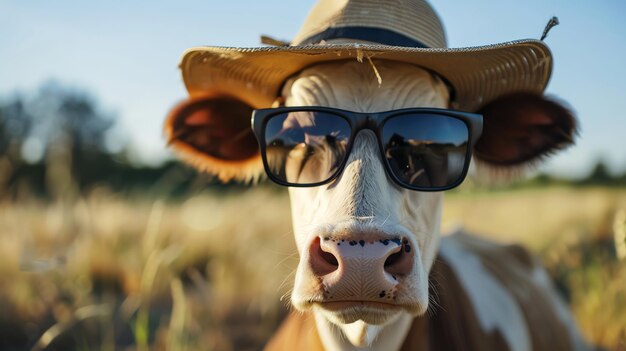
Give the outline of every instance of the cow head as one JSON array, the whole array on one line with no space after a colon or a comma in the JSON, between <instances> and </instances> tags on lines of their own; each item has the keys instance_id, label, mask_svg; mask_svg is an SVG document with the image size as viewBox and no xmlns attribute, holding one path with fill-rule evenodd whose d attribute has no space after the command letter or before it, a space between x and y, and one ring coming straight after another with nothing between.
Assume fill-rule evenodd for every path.
<instances>
[{"instance_id":1,"label":"cow head","mask_svg":"<svg viewBox=\"0 0 626 351\"><path fill-rule=\"evenodd\" d=\"M439 239L443 193L413 191L398 187L386 174L375 134L365 129L356 135L353 147L343 172L330 183L315 187L289 189L295 238L300 257L292 297L293 306L299 310L313 310L317 318L343 329L356 346L367 342L362 333L345 331L355 325L381 325L392 323L401 316L422 315L429 306L429 272L436 256ZM309 67L287 81L278 100L286 106L324 106L359 112L375 112L414 107L447 108L450 103L449 91L444 81L435 74L413 65L389 61L373 61L375 67L355 61L338 61ZM481 109L484 119L483 133L474 150L474 162L479 174L502 174L497 171L517 169L571 143L576 130L575 120L567 109L555 102L531 93L521 93L497 99ZM173 110L165 126L171 143L186 156L201 166L224 178L254 178L261 170L258 147L251 140L252 135L249 127L250 109L226 96L191 100Z\"/></svg>"},{"instance_id":2,"label":"cow head","mask_svg":"<svg viewBox=\"0 0 626 351\"><path fill-rule=\"evenodd\" d=\"M347 324L360 320L373 324L385 323L401 310L415 315L424 313L428 305L428 273L434 258L438 240L442 193L410 191L397 186L387 177L375 135L372 131L366 130L356 135L352 150L342 174L330 184L309 188L290 188L294 231L301 259L291 300L297 309L315 308L335 323ZM383 77L380 87L370 67L353 62L343 62L316 66L305 70L285 85L283 96L287 106L319 105L360 112L376 112L412 107L446 107L448 103L448 91L442 81L428 72L414 66L387 62L377 62L377 68Z\"/></svg>"}]
</instances>

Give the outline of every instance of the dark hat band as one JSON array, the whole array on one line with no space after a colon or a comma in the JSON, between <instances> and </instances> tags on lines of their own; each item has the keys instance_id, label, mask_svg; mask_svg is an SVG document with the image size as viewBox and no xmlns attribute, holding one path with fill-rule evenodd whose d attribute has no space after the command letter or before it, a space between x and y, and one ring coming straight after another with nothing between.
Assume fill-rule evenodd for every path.
<instances>
[{"instance_id":1,"label":"dark hat band","mask_svg":"<svg viewBox=\"0 0 626 351\"><path fill-rule=\"evenodd\" d=\"M368 41L386 45L395 46L419 48L430 48L421 42L394 31L386 29L373 27L349 26L347 27L332 27L314 35L309 37L297 45L308 45L320 43L321 41L335 39L351 39Z\"/></svg>"}]
</instances>

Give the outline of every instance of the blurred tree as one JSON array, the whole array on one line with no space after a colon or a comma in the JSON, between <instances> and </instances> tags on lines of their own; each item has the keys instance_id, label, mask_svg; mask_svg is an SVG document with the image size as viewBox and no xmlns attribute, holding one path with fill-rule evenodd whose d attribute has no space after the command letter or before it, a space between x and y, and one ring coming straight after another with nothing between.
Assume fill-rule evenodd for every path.
<instances>
[{"instance_id":1,"label":"blurred tree","mask_svg":"<svg viewBox=\"0 0 626 351\"><path fill-rule=\"evenodd\" d=\"M584 182L592 184L600 184L604 185L612 183L616 181L617 177L613 177L604 161L600 158L595 165L589 175L584 181Z\"/></svg>"},{"instance_id":2,"label":"blurred tree","mask_svg":"<svg viewBox=\"0 0 626 351\"><path fill-rule=\"evenodd\" d=\"M20 168L22 163L21 150L21 146L28 133L30 127L32 123L32 118L26 111L24 107L24 101L20 96L16 96L11 100L4 103L0 103L0 196L5 192L11 182L16 170Z\"/></svg>"},{"instance_id":3,"label":"blurred tree","mask_svg":"<svg viewBox=\"0 0 626 351\"><path fill-rule=\"evenodd\" d=\"M26 113L22 98L18 96L11 101L4 104L0 104L0 155L13 157L19 159L19 154L20 146L27 134L31 124L31 116Z\"/></svg>"},{"instance_id":4,"label":"blurred tree","mask_svg":"<svg viewBox=\"0 0 626 351\"><path fill-rule=\"evenodd\" d=\"M82 90L69 88L54 82L50 82L43 85L36 93L0 100L0 198L8 196L14 198L33 194L72 201L82 193L97 185L103 185L114 191L125 191L144 190L159 196L176 196L210 187L223 189L242 188L239 184L224 185L208 175L200 174L176 161L168 161L157 167L140 167L129 161L127 144L114 130L115 116L103 109L91 95ZM111 148L111 140L115 140L116 146Z\"/></svg>"},{"instance_id":5,"label":"blurred tree","mask_svg":"<svg viewBox=\"0 0 626 351\"><path fill-rule=\"evenodd\" d=\"M59 145L65 145L70 148L72 156L78 157L95 152L107 152L105 142L106 137L114 122L113 116L104 112L92 97L85 92L69 89L54 83L48 83L41 88L39 94L28 104L37 123L37 128L31 128L30 136L42 139L47 148Z\"/></svg>"},{"instance_id":6,"label":"blurred tree","mask_svg":"<svg viewBox=\"0 0 626 351\"><path fill-rule=\"evenodd\" d=\"M86 93L69 89L54 83L49 83L44 86L31 104L38 128L32 128L30 137L42 140L45 146L47 190L57 198L62 196L73 197L83 190L85 186L93 182L95 174L111 168L111 155L108 155L105 142L107 134L113 125L114 121L113 117L102 111L94 100Z\"/></svg>"},{"instance_id":7,"label":"blurred tree","mask_svg":"<svg viewBox=\"0 0 626 351\"><path fill-rule=\"evenodd\" d=\"M5 189L10 188L19 188L19 183L30 183L27 188L44 189L46 193L56 196L74 193L93 179L94 170L99 171L111 164L112 158L106 147L106 138L114 123L114 119L110 114L103 112L94 99L84 92L64 87L55 82L44 84L37 94L26 99L19 95L0 104L0 186Z\"/></svg>"}]
</instances>

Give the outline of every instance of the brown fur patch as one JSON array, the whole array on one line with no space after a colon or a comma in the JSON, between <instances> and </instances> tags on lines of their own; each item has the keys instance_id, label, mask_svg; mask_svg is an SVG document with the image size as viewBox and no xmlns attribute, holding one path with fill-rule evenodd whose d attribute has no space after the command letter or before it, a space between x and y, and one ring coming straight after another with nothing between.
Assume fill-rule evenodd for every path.
<instances>
[{"instance_id":1,"label":"brown fur patch","mask_svg":"<svg viewBox=\"0 0 626 351\"><path fill-rule=\"evenodd\" d=\"M533 93L516 93L499 98L489 103L478 111L484 118L483 133L475 147L474 156L482 162L498 166L513 166L538 160L552 153L572 145L577 134L577 122L571 111L558 102Z\"/></svg>"},{"instance_id":2,"label":"brown fur patch","mask_svg":"<svg viewBox=\"0 0 626 351\"><path fill-rule=\"evenodd\" d=\"M428 347L422 350L450 350L485 351L494 350L505 351L509 349L503 337L498 331L488 334L481 329L474 307L453 270L445 261L438 257L435 261L430 275L431 285L431 295L434 301L433 312L416 319L401 351L414 350L405 345L418 342L424 343L419 339L428 338ZM413 329L424 323L418 319L428 319L427 335L416 334Z\"/></svg>"},{"instance_id":3,"label":"brown fur patch","mask_svg":"<svg viewBox=\"0 0 626 351\"><path fill-rule=\"evenodd\" d=\"M317 331L314 316L310 313L302 313L294 311L289 314L264 349L266 351L289 351L298 350L325 351Z\"/></svg>"},{"instance_id":4,"label":"brown fur patch","mask_svg":"<svg viewBox=\"0 0 626 351\"><path fill-rule=\"evenodd\" d=\"M489 274L493 275L518 303L524 315L532 340L532 349L537 351L546 350L569 350L573 349L567 328L558 316L556 308L545 286L539 285L534 277L537 269L543 269L538 260L525 249L519 246L504 246L498 245L466 235L459 236L467 249L478 255Z\"/></svg>"},{"instance_id":5,"label":"brown fur patch","mask_svg":"<svg viewBox=\"0 0 626 351\"><path fill-rule=\"evenodd\" d=\"M170 146L181 155L184 160L203 171L217 175L224 182L232 179L245 180L255 180L262 172L262 165L257 141L253 134L250 124L252 107L234 98L225 96L207 96L188 99L172 109L165 122L164 131Z\"/></svg>"}]
</instances>

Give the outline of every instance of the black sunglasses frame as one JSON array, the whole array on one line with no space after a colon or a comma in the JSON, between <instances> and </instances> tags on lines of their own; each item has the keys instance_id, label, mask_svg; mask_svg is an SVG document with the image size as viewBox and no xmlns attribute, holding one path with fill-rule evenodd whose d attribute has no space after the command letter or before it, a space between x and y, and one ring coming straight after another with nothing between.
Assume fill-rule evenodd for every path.
<instances>
[{"instance_id":1,"label":"black sunglasses frame","mask_svg":"<svg viewBox=\"0 0 626 351\"><path fill-rule=\"evenodd\" d=\"M430 192L449 190L461 184L467 175L471 158L472 149L482 133L483 115L454 110L437 108L410 108L374 113L362 113L327 107L315 106L285 107L261 109L254 110L252 114L252 129L258 141L265 171L269 178L276 183L284 186L299 187L313 187L330 183L342 173L349 158L356 135L362 130L371 130L376 134L386 174L398 185L404 188L417 191ZM438 187L421 187L405 183L395 175L385 154L385 149L383 143L382 132L386 121L391 118L406 114L417 115L423 114L428 115L440 115L455 118L463 122L468 127L468 145L462 173L457 181L449 185ZM266 156L265 131L268 121L274 116L292 112L321 112L334 115L347 121L350 127L350 134L345 157L333 175L321 182L304 184L286 182L274 176L270 170Z\"/></svg>"}]
</instances>

